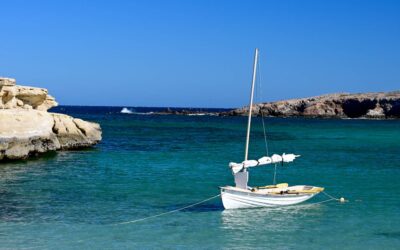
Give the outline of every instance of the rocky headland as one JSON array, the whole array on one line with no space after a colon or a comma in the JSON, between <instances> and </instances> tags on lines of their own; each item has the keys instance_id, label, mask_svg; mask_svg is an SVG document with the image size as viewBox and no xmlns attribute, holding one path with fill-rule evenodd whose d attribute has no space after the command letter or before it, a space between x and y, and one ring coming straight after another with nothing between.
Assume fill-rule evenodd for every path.
<instances>
[{"instance_id":1,"label":"rocky headland","mask_svg":"<svg viewBox=\"0 0 400 250\"><path fill-rule=\"evenodd\" d=\"M291 117L309 117L332 118L358 118L381 119L396 119L400 118L400 91L394 91L385 93L381 92L375 93L351 94L347 93L331 94L307 98L296 99L256 104L253 107L253 114L256 116ZM243 116L248 114L248 107L249 106L222 113L219 115L232 116Z\"/></svg>"},{"instance_id":2,"label":"rocky headland","mask_svg":"<svg viewBox=\"0 0 400 250\"><path fill-rule=\"evenodd\" d=\"M101 140L101 129L98 123L84 121L67 115L47 112L47 110L58 105L54 98L48 94L47 89L16 85L15 79L7 78L0 78L0 160L7 160L24 159L30 156L49 151L72 149L93 146Z\"/></svg>"}]
</instances>

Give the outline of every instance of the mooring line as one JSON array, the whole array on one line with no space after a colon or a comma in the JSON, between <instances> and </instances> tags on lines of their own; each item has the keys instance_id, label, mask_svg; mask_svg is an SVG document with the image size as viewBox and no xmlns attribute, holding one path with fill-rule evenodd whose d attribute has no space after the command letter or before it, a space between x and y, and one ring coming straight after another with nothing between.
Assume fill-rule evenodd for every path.
<instances>
[{"instance_id":1,"label":"mooring line","mask_svg":"<svg viewBox=\"0 0 400 250\"><path fill-rule=\"evenodd\" d=\"M211 197L196 203L194 203L190 205L180 208L169 211L151 216L146 217L130 221L123 222L112 224L114 225L118 225L134 223L152 218L153 218L176 212L192 207L203 203L216 198L220 196L222 194L218 194L218 195Z\"/></svg>"},{"instance_id":2,"label":"mooring line","mask_svg":"<svg viewBox=\"0 0 400 250\"><path fill-rule=\"evenodd\" d=\"M327 193L323 191L322 193L328 197L334 200L341 201L342 199L343 198L338 199L340 198L332 197L334 196L330 195Z\"/></svg>"},{"instance_id":3,"label":"mooring line","mask_svg":"<svg viewBox=\"0 0 400 250\"><path fill-rule=\"evenodd\" d=\"M340 203L346 202L348 201L343 198L340 198L340 199L333 196L325 192L322 192L323 194L329 198L330 198L330 199L318 202L306 204L297 205L300 207L311 206L320 204L329 202L334 200L337 201L342 202Z\"/></svg>"},{"instance_id":4,"label":"mooring line","mask_svg":"<svg viewBox=\"0 0 400 250\"><path fill-rule=\"evenodd\" d=\"M222 195L220 194L213 196L204 200L191 204L187 206L172 210L158 214L138 219L134 220L128 221L112 224L110 225L118 225L129 224L138 222L153 218L159 217L168 214L180 211L201 204L218 197ZM325 195L330 198L330 199L319 202L307 204L299 205L297 206L309 206L316 205L328 202L334 200L342 202L345 202L344 198L339 198L341 199L332 196L325 192L321 192Z\"/></svg>"}]
</instances>

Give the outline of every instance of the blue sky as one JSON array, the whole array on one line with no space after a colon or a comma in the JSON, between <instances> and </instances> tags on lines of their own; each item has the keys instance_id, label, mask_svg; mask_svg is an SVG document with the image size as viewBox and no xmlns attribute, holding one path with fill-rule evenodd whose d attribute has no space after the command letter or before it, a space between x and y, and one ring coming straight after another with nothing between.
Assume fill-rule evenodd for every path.
<instances>
[{"instance_id":1,"label":"blue sky","mask_svg":"<svg viewBox=\"0 0 400 250\"><path fill-rule=\"evenodd\" d=\"M279 0L262 1L74 1L1 1L2 16L0 23L2 34L0 41L0 76L15 77L19 84L47 87L60 104L81 105L212 107L234 107L246 105L248 101L254 48L260 48L260 66L262 89L260 100L267 101L310 96L335 92L363 92L400 90L400 1L339 1Z\"/></svg>"}]
</instances>

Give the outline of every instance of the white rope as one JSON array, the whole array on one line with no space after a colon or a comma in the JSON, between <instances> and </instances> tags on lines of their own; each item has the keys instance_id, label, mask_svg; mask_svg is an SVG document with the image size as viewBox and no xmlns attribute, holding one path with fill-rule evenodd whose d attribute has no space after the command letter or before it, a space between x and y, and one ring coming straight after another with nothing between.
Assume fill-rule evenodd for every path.
<instances>
[{"instance_id":1,"label":"white rope","mask_svg":"<svg viewBox=\"0 0 400 250\"><path fill-rule=\"evenodd\" d=\"M302 207L306 206L310 206L317 205L328 202L335 200L336 199L330 199L326 200L323 201L319 202L317 202L308 204L298 205Z\"/></svg>"},{"instance_id":2,"label":"white rope","mask_svg":"<svg viewBox=\"0 0 400 250\"><path fill-rule=\"evenodd\" d=\"M341 201L341 199L339 199L328 194L328 193L325 192L321 192L325 195L329 198L330 198L330 199L318 202L307 204L299 205L300 207L309 206L318 205L320 204L329 202L334 200L339 201Z\"/></svg>"},{"instance_id":3,"label":"white rope","mask_svg":"<svg viewBox=\"0 0 400 250\"><path fill-rule=\"evenodd\" d=\"M259 62L257 62L259 70L258 71L258 85L257 83L258 90L256 93L259 104L262 104L262 99L261 101L262 96L261 79L261 73L260 60L257 61ZM266 150L266 154L267 156L269 155L268 140L267 142L266 128L264 118L264 114L262 109L260 105L260 110L259 110L261 114L262 125L263 129L265 146ZM260 92L260 94L257 93Z\"/></svg>"},{"instance_id":4,"label":"white rope","mask_svg":"<svg viewBox=\"0 0 400 250\"><path fill-rule=\"evenodd\" d=\"M115 225L127 224L134 223L152 218L153 218L176 212L192 207L208 201L218 197L221 195L219 193L218 195L211 197L196 203L180 208L162 213L151 216L146 217L130 221L122 222L114 224Z\"/></svg>"},{"instance_id":5,"label":"white rope","mask_svg":"<svg viewBox=\"0 0 400 250\"><path fill-rule=\"evenodd\" d=\"M323 194L330 198L334 200L340 201L341 200L337 198L332 196L325 192L322 192Z\"/></svg>"},{"instance_id":6,"label":"white rope","mask_svg":"<svg viewBox=\"0 0 400 250\"><path fill-rule=\"evenodd\" d=\"M196 203L194 203L184 207L172 210L162 213L146 217L134 220L123 222L112 224L114 225L118 225L135 223L138 222L153 218L159 217L164 215L180 211L203 203L216 198L220 196L222 194L217 194L219 195L214 196L198 202ZM340 201L340 199L334 197L325 192L321 192L325 195L331 199L329 199L324 201L308 204L298 205L301 206L309 206L316 205L328 202L333 200Z\"/></svg>"}]
</instances>

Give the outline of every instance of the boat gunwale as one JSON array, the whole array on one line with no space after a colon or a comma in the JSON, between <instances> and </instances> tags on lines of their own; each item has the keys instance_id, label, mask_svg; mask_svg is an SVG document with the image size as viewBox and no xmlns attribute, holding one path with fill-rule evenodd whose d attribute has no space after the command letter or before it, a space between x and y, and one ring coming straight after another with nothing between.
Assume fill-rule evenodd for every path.
<instances>
[{"instance_id":1,"label":"boat gunwale","mask_svg":"<svg viewBox=\"0 0 400 250\"><path fill-rule=\"evenodd\" d=\"M286 188L280 188L274 192L262 193L249 190L241 189L234 187L230 186L226 186L224 187L218 187L220 188L222 193L226 192L227 193L234 195L241 195L245 194L249 196L266 197L275 197L273 198L282 197L292 197L307 196L314 195L318 194L323 191L323 187L321 191L313 192L301 192L301 191L294 193L281 193L281 191L285 191L288 189ZM297 185L297 188L299 186L307 186L305 185ZM319 188L321 187L317 187L313 186L313 188ZM290 186L292 187L296 187L296 186Z\"/></svg>"}]
</instances>

